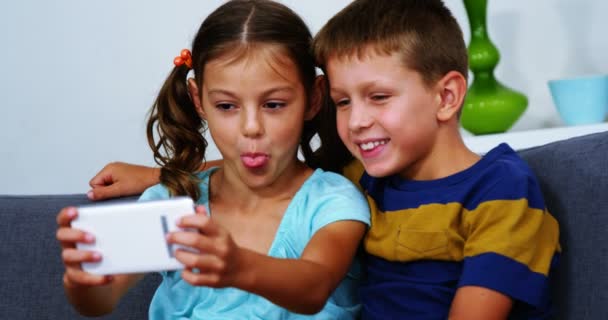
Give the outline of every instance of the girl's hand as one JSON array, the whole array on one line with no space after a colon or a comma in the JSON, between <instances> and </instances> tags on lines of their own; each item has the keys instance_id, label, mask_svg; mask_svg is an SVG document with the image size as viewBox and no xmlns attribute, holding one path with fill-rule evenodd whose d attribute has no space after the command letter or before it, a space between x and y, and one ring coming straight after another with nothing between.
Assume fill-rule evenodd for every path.
<instances>
[{"instance_id":1,"label":"girl's hand","mask_svg":"<svg viewBox=\"0 0 608 320\"><path fill-rule=\"evenodd\" d=\"M185 267L182 273L182 278L189 283L196 286L221 287L233 286L237 282L241 272L240 262L244 250L238 247L231 237L227 230L213 222L206 214L204 206L197 206L196 210L197 214L184 217L178 222L178 227L195 229L199 232L186 231L170 233L167 240L171 243L182 245L196 249L198 253L180 249L176 251L175 256Z\"/></svg>"},{"instance_id":2,"label":"girl's hand","mask_svg":"<svg viewBox=\"0 0 608 320\"><path fill-rule=\"evenodd\" d=\"M142 193L147 188L159 182L160 169L137 165L119 162L114 162L107 165L98 173L93 177L89 183L92 188L86 195L92 200L101 200L118 197L136 195Z\"/></svg>"},{"instance_id":3,"label":"girl's hand","mask_svg":"<svg viewBox=\"0 0 608 320\"><path fill-rule=\"evenodd\" d=\"M66 269L63 279L64 285L69 287L82 286L99 286L108 284L112 281L112 277L108 276L93 275L82 270L81 263L86 262L96 262L101 260L101 256L98 252L85 251L76 249L76 243L93 243L95 240L94 236L81 230L71 228L71 223L78 215L76 208L72 207L68 207L61 210L57 217L58 230L55 236L60 243L62 251L61 256Z\"/></svg>"}]
</instances>

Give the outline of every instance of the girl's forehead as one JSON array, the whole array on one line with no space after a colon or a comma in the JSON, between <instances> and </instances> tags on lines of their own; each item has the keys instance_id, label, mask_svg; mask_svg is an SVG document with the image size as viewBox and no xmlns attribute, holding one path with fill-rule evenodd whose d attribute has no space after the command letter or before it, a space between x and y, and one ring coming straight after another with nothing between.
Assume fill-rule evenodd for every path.
<instances>
[{"instance_id":1,"label":"girl's forehead","mask_svg":"<svg viewBox=\"0 0 608 320\"><path fill-rule=\"evenodd\" d=\"M222 53L211 59L205 64L205 69L212 68L222 68L235 65L242 65L246 66L253 65L265 65L280 73L292 71L298 71L297 66L294 62L286 49L278 44L270 44L249 43L245 44L235 45L221 51Z\"/></svg>"},{"instance_id":2,"label":"girl's forehead","mask_svg":"<svg viewBox=\"0 0 608 320\"><path fill-rule=\"evenodd\" d=\"M266 46L249 46L245 48L240 47L233 50L228 50L224 53L208 61L204 67L203 83L204 87L231 86L238 82L241 87L247 82L248 86L262 87L284 83L286 85L294 88L303 86L298 67L287 53L286 51L277 46Z\"/></svg>"}]
</instances>

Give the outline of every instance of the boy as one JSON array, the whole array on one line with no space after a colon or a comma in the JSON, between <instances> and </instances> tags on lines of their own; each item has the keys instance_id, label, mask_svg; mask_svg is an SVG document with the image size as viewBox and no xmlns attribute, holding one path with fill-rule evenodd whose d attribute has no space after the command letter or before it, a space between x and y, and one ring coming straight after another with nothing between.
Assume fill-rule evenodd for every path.
<instances>
[{"instance_id":1,"label":"boy","mask_svg":"<svg viewBox=\"0 0 608 320\"><path fill-rule=\"evenodd\" d=\"M507 318L540 319L549 317L548 276L556 263L559 251L557 222L547 211L536 179L525 163L506 145L500 145L481 158L466 148L460 135L458 118L467 87L467 54L461 30L452 15L440 0L358 0L346 7L325 25L315 39L315 56L328 77L331 96L337 108L333 112L340 137L350 152L360 161L349 164L343 172L352 180L358 182L367 195L372 209L372 224L364 243L367 256L367 280L361 290L364 319L502 319ZM115 196L124 191L131 193L138 189L126 184L135 173L125 172L131 168L112 164L100 172L92 181L94 198L106 190ZM137 176L154 178L154 172L144 170ZM114 190L96 187L106 184L114 186Z\"/></svg>"},{"instance_id":2,"label":"boy","mask_svg":"<svg viewBox=\"0 0 608 320\"><path fill-rule=\"evenodd\" d=\"M335 104L338 134L348 149L362 164L366 172L356 163L348 166L344 172L352 180L359 183L367 195L372 209L372 225L365 239L367 280L361 289L364 319L462 319L547 318L550 311L548 292L548 275L558 256L558 224L547 211L536 179L528 167L508 145L502 144L481 158L466 147L460 135L458 118L466 91L467 55L462 33L455 19L440 0L360 0L352 3L331 19L315 37L314 50L318 62L328 77L331 97Z\"/></svg>"}]
</instances>

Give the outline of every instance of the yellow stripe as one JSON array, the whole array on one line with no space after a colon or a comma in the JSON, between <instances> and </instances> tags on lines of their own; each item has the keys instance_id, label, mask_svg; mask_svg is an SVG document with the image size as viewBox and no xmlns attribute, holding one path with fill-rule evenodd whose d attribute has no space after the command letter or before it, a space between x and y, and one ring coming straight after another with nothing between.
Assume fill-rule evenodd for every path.
<instances>
[{"instance_id":1,"label":"yellow stripe","mask_svg":"<svg viewBox=\"0 0 608 320\"><path fill-rule=\"evenodd\" d=\"M364 172L364 168L361 162L355 159L350 162L344 167L342 172L343 176L344 176L352 182L362 191L363 191L363 189L360 184L359 182Z\"/></svg>"},{"instance_id":2,"label":"yellow stripe","mask_svg":"<svg viewBox=\"0 0 608 320\"><path fill-rule=\"evenodd\" d=\"M405 262L426 259L450 261L462 261L465 256L474 256L482 253L493 252L509 257L529 267L533 271L547 275L554 252L560 250L558 240L559 232L556 220L546 211L529 208L526 200L496 200L483 203L474 210L470 211L463 209L460 203L436 204L425 205L418 208L386 212L380 212L372 199L368 196L372 213L372 225L365 239L365 247L368 253L393 261Z\"/></svg>"}]
</instances>

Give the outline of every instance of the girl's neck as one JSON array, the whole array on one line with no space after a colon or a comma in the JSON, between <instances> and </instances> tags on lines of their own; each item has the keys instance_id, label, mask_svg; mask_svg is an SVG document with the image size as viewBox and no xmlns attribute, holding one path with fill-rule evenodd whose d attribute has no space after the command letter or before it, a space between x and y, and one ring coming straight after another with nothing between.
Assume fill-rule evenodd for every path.
<instances>
[{"instance_id":1,"label":"girl's neck","mask_svg":"<svg viewBox=\"0 0 608 320\"><path fill-rule=\"evenodd\" d=\"M241 213L252 212L258 212L257 208L263 208L272 203L290 201L313 171L303 163L296 161L290 166L286 168L283 173L273 182L266 186L258 188L251 188L240 180L238 175L234 174L224 167L222 167L213 173L210 178L210 192L209 197L210 205L222 203L222 207L229 206Z\"/></svg>"}]
</instances>

